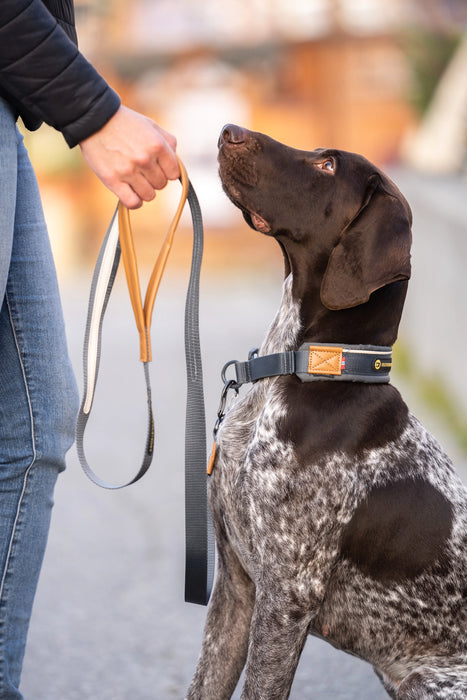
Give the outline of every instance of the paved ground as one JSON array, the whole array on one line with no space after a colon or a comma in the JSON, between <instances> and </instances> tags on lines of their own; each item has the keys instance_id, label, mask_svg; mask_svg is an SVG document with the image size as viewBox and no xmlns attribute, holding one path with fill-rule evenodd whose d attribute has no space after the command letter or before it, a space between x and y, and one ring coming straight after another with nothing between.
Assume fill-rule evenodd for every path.
<instances>
[{"instance_id":1,"label":"paved ground","mask_svg":"<svg viewBox=\"0 0 467 700\"><path fill-rule=\"evenodd\" d=\"M142 482L122 492L105 492L90 484L80 471L74 451L70 456L68 469L59 481L50 540L32 622L22 687L26 700L166 700L182 698L195 666L206 609L183 603L183 463L185 382L183 348L184 285L164 282L156 308L152 339L157 352L152 369L158 446L154 466ZM136 336L127 309L124 320L115 313L123 297L118 289L104 331L105 342L101 385L102 397L97 399L95 421L89 428L88 453L90 461L107 478L122 478L122 464L127 474L136 471L145 430L144 388L142 370L137 358ZM219 369L226 360L242 356L260 341L278 303L280 276L273 278L205 282L202 304L202 332L208 425L213 421L220 387ZM305 647L291 695L292 699L377 700L387 697L369 666L335 650L324 643L310 639ZM64 299L71 349L81 383L80 357L87 293L86 280L64 285Z\"/></svg>"}]
</instances>

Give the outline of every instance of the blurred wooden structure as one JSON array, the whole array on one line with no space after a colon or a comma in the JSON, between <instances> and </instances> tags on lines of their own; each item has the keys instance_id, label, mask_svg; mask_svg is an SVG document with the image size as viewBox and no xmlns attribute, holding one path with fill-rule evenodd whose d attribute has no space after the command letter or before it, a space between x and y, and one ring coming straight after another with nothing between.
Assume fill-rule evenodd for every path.
<instances>
[{"instance_id":1,"label":"blurred wooden structure","mask_svg":"<svg viewBox=\"0 0 467 700\"><path fill-rule=\"evenodd\" d=\"M405 133L418 123L408 99L411 76L406 56L395 31L398 22L403 21L406 2L399 0L365 3L342 0L330 0L326 2L271 0L255 3L245 0L220 5L212 0L200 4L191 0L99 0L77 0L77 12L81 48L120 93L127 104L153 117L157 122L177 136L180 151L200 197L209 233L213 265L232 264L240 245L229 246L230 234L240 228L248 246L265 245L261 238L249 232L222 193L216 175L216 140L223 123L235 121L299 148L310 150L322 145L360 152L380 165L396 161ZM36 168L45 173L44 189L52 191L54 200L67 198L73 221L79 220L80 241L69 258L86 260L93 257L109 219L114 201L87 169L70 174L61 166L56 178L50 168L51 158L38 157ZM137 215L143 256L151 255L154 211L150 205ZM176 194L159 197L167 218ZM61 237L66 222L56 223ZM66 149L57 135L58 148ZM353 6L360 9L360 14L350 12Z\"/></svg>"}]
</instances>

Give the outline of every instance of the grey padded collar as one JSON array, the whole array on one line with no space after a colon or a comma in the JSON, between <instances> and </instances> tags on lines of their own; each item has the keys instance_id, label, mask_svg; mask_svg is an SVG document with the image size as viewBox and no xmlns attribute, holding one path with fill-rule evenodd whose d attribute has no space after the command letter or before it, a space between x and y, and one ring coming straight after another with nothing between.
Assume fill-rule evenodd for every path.
<instances>
[{"instance_id":1,"label":"grey padded collar","mask_svg":"<svg viewBox=\"0 0 467 700\"><path fill-rule=\"evenodd\" d=\"M227 363L226 367L231 364L235 367L237 385L256 381L267 377L296 374L301 381L337 381L375 383L388 383L392 360L392 347L384 346L313 343L304 343L298 350L262 356L252 352L248 361Z\"/></svg>"}]
</instances>

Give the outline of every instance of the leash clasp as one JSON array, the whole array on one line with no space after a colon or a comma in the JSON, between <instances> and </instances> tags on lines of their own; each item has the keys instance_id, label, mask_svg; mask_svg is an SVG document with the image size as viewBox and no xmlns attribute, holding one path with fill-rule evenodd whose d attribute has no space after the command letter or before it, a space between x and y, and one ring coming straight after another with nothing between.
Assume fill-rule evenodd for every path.
<instances>
[{"instance_id":1,"label":"leash clasp","mask_svg":"<svg viewBox=\"0 0 467 700\"><path fill-rule=\"evenodd\" d=\"M231 361L225 365L222 371L222 377L224 381L224 385L221 393L221 397L217 414L217 419L213 431L213 436L215 441L217 433L224 418L225 417L227 400L228 394L230 390L234 390L237 396L239 392L239 386L234 379L226 380L225 377L225 371L230 364L236 361Z\"/></svg>"}]
</instances>

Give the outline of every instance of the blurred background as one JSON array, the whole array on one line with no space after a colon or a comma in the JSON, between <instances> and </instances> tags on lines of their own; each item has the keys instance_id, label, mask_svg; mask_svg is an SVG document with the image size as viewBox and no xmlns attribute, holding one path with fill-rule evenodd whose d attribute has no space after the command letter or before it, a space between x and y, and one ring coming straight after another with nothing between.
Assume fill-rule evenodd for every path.
<instances>
[{"instance_id":1,"label":"blurred background","mask_svg":"<svg viewBox=\"0 0 467 700\"><path fill-rule=\"evenodd\" d=\"M233 0L221 3L209 0L77 0L76 9L80 48L122 96L124 103L149 115L178 138L178 151L185 163L201 203L206 227L204 275L219 274L223 284L227 275L280 268L280 257L275 245L248 230L239 214L223 194L217 177L216 142L223 123L237 123L302 149L330 146L359 152L390 172L414 210L414 272L399 345L399 368L417 381L427 400L443 412L466 448L467 373L459 370L463 363L447 362L443 342L467 347L467 325L464 320L467 261L466 158L467 84L467 5L465 0ZM60 276L67 279L92 265L115 203L112 197L85 166L78 149L69 150L60 135L45 126L26 139L38 173ZM133 216L142 264L150 262L180 191L173 184L152 204ZM170 262L171 275L187 265L191 235L186 217Z\"/></svg>"},{"instance_id":2,"label":"blurred background","mask_svg":"<svg viewBox=\"0 0 467 700\"><path fill-rule=\"evenodd\" d=\"M217 173L217 138L224 123L237 123L307 151L323 145L359 152L387 171L408 199L414 214L413 272L396 351L394 379L411 408L443 443L467 481L467 375L464 358L467 341L467 172L466 149L467 89L467 0L76 0L80 47L121 95L127 105L147 114L178 138L178 150L200 199L206 230L200 313L208 434L214 419L221 387L219 370L228 359L243 359L250 348L259 345L281 299L282 257L276 242L251 230L222 192ZM157 444L153 468L143 480L126 491L109 494L92 486L81 474L74 450L58 486L51 534L31 627L22 688L27 700L129 700L180 699L190 680L200 645L205 609L183 603L183 451L185 384L183 345L183 307L190 262L192 237L189 216L184 215L155 307L152 374ZM60 135L45 126L25 138L39 177L61 285L70 349L79 383L82 345L92 267L117 202L84 164L78 148L70 151ZM115 482L135 474L145 435L145 407L137 337L121 272L103 326L104 347L96 403L87 436L87 458L103 478ZM310 638L302 656L290 698L381 700L386 696L369 666ZM179 183L173 183L132 217L144 285L180 193Z\"/></svg>"}]
</instances>

